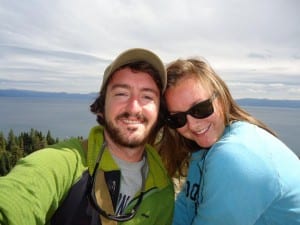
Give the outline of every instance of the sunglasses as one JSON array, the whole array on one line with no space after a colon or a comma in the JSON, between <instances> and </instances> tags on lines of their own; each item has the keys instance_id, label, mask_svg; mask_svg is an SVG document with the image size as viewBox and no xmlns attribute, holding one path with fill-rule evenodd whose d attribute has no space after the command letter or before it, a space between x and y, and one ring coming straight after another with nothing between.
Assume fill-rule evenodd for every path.
<instances>
[{"instance_id":1,"label":"sunglasses","mask_svg":"<svg viewBox=\"0 0 300 225\"><path fill-rule=\"evenodd\" d=\"M119 222L124 222L132 219L136 214L139 207L141 203L142 202L145 185L145 178L142 174L142 191L140 195L135 204L129 213L118 215L109 214L98 205L96 200L94 187L95 185L96 176L98 169L99 164L101 160L104 150L106 146L106 144L104 141L101 148L97 158L95 166L93 170L92 176L89 176L88 197L88 199L92 207L100 214L106 218L110 220L113 220Z\"/></svg>"},{"instance_id":2,"label":"sunglasses","mask_svg":"<svg viewBox=\"0 0 300 225\"><path fill-rule=\"evenodd\" d=\"M186 115L190 115L195 118L199 119L203 119L208 117L214 113L214 108L212 103L213 101L218 95L215 91L212 96L208 99L204 101L200 102L193 106L188 110L184 112L181 112L173 114L169 114L166 119L166 123L170 128L175 129L183 127L186 124L187 120Z\"/></svg>"}]
</instances>

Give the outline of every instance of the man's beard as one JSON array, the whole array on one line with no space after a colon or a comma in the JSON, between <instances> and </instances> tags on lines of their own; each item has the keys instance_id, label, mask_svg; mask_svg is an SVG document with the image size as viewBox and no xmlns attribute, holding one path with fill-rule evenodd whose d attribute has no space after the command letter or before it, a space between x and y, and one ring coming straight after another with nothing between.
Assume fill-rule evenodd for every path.
<instances>
[{"instance_id":1,"label":"man's beard","mask_svg":"<svg viewBox=\"0 0 300 225\"><path fill-rule=\"evenodd\" d=\"M134 138L130 140L122 134L122 130L121 130L115 126L114 125L111 121L106 121L108 120L104 119L104 125L105 129L110 137L116 144L129 148L133 148L141 146L143 146L146 144L150 133L154 126L152 128L150 131L150 132L146 133L145 134L143 138ZM130 116L129 113L124 113L120 115L115 119L118 120L122 118L122 117L127 118ZM138 119L142 120L146 123L148 123L148 120L144 117L140 115L137 115Z\"/></svg>"}]
</instances>

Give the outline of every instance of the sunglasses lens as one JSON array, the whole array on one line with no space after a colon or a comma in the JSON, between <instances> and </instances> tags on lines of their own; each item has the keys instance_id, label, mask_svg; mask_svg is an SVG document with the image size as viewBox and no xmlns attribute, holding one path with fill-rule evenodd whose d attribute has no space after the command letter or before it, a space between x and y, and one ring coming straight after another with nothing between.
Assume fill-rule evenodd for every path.
<instances>
[{"instance_id":1,"label":"sunglasses lens","mask_svg":"<svg viewBox=\"0 0 300 225\"><path fill-rule=\"evenodd\" d=\"M188 114L189 114L196 118L201 119L205 118L213 114L214 110L213 106L211 101L207 101L199 103L198 104L194 106L190 109Z\"/></svg>"},{"instance_id":2,"label":"sunglasses lens","mask_svg":"<svg viewBox=\"0 0 300 225\"><path fill-rule=\"evenodd\" d=\"M167 119L167 124L170 128L175 129L179 128L185 125L186 123L186 117L185 113L175 113L177 114L169 115Z\"/></svg>"},{"instance_id":3,"label":"sunglasses lens","mask_svg":"<svg viewBox=\"0 0 300 225\"><path fill-rule=\"evenodd\" d=\"M214 110L213 105L211 99L208 99L208 100L201 102L197 104L191 108L187 111L186 112L182 112L171 115L169 115L166 121L167 124L170 128L175 129L182 127L186 124L187 121L186 116L188 114L195 118L199 119L203 119L208 117L214 113Z\"/></svg>"}]
</instances>

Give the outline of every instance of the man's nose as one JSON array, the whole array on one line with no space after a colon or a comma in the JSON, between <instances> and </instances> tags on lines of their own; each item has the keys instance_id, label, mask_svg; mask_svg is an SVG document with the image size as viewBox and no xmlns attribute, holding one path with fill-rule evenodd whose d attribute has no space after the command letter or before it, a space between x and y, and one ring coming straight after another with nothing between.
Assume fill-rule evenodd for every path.
<instances>
[{"instance_id":1,"label":"man's nose","mask_svg":"<svg viewBox=\"0 0 300 225\"><path fill-rule=\"evenodd\" d=\"M127 106L127 110L132 113L136 113L140 112L142 108L140 103L138 99L135 97L133 97L129 99Z\"/></svg>"}]
</instances>

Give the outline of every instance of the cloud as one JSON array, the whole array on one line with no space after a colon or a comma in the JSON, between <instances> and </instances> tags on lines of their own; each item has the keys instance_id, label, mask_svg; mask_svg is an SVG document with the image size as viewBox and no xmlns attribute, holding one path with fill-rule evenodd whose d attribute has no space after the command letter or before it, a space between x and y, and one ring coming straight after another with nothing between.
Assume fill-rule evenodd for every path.
<instances>
[{"instance_id":1,"label":"cloud","mask_svg":"<svg viewBox=\"0 0 300 225\"><path fill-rule=\"evenodd\" d=\"M74 52L33 49L22 47L14 46L0 45L0 74L5 74L8 79L0 79L1 88L35 89L41 91L63 91L66 89L72 92L82 92L82 87L88 90L89 85L84 85L82 84L89 83L95 84L94 80L97 78L99 84L101 78L103 65L107 65L110 61L110 60L82 53Z\"/></svg>"},{"instance_id":2,"label":"cloud","mask_svg":"<svg viewBox=\"0 0 300 225\"><path fill-rule=\"evenodd\" d=\"M47 0L43 1L35 0L22 1L20 0L0 1L0 71L0 88L18 88L53 91L80 92L91 92L98 90L104 69L115 56L125 49L133 47L143 47L151 49L160 55L165 63L169 62L179 57L184 58L196 56L203 56L228 82L236 84L241 82L245 85L249 83L249 90L242 87L234 86L236 97L252 95L251 88L252 81L257 84L263 84L255 86L255 90L261 89L267 99L277 97L275 87L267 86L269 91L265 93L266 84L279 83L285 85L286 89L282 88L282 98L292 98L290 92L297 93L300 73L300 45L299 41L300 29L298 22L300 18L298 11L300 4L299 0L254 0L250 1L216 0L209 1L197 0L182 1L178 0L169 1L147 0L138 1L80 0Z\"/></svg>"},{"instance_id":3,"label":"cloud","mask_svg":"<svg viewBox=\"0 0 300 225\"><path fill-rule=\"evenodd\" d=\"M270 54L258 53L249 53L248 56L250 58L265 59L272 57Z\"/></svg>"}]
</instances>

